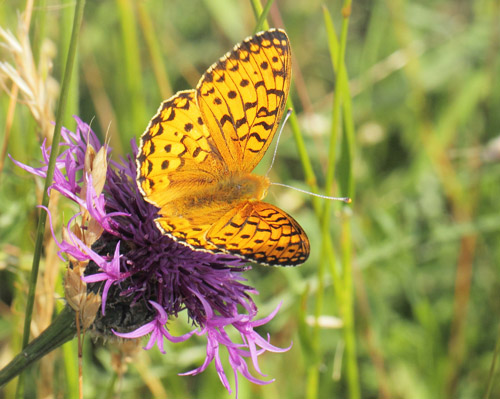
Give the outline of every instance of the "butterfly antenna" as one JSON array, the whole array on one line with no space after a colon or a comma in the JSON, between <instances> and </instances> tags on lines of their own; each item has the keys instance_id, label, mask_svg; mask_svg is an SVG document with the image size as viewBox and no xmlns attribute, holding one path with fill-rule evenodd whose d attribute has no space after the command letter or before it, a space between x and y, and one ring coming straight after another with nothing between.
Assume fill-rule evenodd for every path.
<instances>
[{"instance_id":1,"label":"butterfly antenna","mask_svg":"<svg viewBox=\"0 0 500 399\"><path fill-rule=\"evenodd\" d=\"M278 134L277 139L275 146L274 153L272 159L271 164L266 174L266 176L268 176L274 164L277 153L279 141L282 133L283 131L284 126L294 110L291 108L289 108L285 116L283 123L282 123Z\"/></svg>"},{"instance_id":2,"label":"butterfly antenna","mask_svg":"<svg viewBox=\"0 0 500 399\"><path fill-rule=\"evenodd\" d=\"M308 191L284 184L271 182L271 186L272 185L280 186L292 189L298 191L302 193L308 194L312 196L324 199L333 200L338 200L348 204L352 202L351 198L347 197L333 197L319 194Z\"/></svg>"}]
</instances>

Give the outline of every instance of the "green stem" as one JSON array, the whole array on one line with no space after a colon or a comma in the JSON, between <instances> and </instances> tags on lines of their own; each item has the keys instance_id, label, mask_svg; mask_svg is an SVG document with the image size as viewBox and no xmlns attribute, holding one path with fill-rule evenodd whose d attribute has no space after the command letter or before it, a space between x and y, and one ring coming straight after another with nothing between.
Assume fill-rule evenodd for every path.
<instances>
[{"instance_id":1,"label":"green stem","mask_svg":"<svg viewBox=\"0 0 500 399\"><path fill-rule=\"evenodd\" d=\"M75 312L67 305L54 320L51 325L27 346L6 366L0 372L0 387L22 373L28 367L33 363L63 344L71 340L76 335Z\"/></svg>"},{"instance_id":2,"label":"green stem","mask_svg":"<svg viewBox=\"0 0 500 399\"><path fill-rule=\"evenodd\" d=\"M494 352L490 369L488 378L488 382L486 394L485 393L484 399L488 399L490 398L491 390L493 386L493 384L495 372L497 360L500 352L500 334L497 339L497 340Z\"/></svg>"},{"instance_id":3,"label":"green stem","mask_svg":"<svg viewBox=\"0 0 500 399\"><path fill-rule=\"evenodd\" d=\"M327 195L332 191L335 174L335 164L339 131L340 127L340 117L342 93L342 88L340 84L345 78L345 72L344 63L346 48L349 16L344 16L341 29L340 44L337 60L335 60L334 67L337 73L332 114L332 125L330 137L328 164L325 189ZM331 202L326 200L324 214L325 225L329 226ZM350 9L350 0L346 0L344 3L343 9Z\"/></svg>"},{"instance_id":4,"label":"green stem","mask_svg":"<svg viewBox=\"0 0 500 399\"><path fill-rule=\"evenodd\" d=\"M164 99L171 97L173 92L171 83L167 73L167 69L163 60L160 42L162 38L157 35L154 29L154 25L152 23L152 19L146 7L147 3L141 1L136 3L138 21L148 49L152 67L161 96Z\"/></svg>"},{"instance_id":5,"label":"green stem","mask_svg":"<svg viewBox=\"0 0 500 399\"><path fill-rule=\"evenodd\" d=\"M346 70L344 61L339 59L339 46L332 20L327 8L324 5L323 9L325 25L327 31L328 43L331 57L331 61L335 71L339 71L336 82L336 90L340 91L344 126L344 136L345 144L342 148L347 150L346 152L342 151L341 153L340 168L344 162L345 170L340 169L339 178L340 192L348 196L352 200L354 196L354 181L352 173L352 161L354 157L354 124L352 115L351 100L351 96L348 79L348 75ZM338 62L343 61L342 69L344 73L340 74Z\"/></svg>"},{"instance_id":6,"label":"green stem","mask_svg":"<svg viewBox=\"0 0 500 399\"><path fill-rule=\"evenodd\" d=\"M60 99L57 110L56 121L52 143L51 151L43 193L42 202L42 206L48 207L49 198L48 191L53 179L55 164L59 148L62 124L62 119L65 114L71 78L78 41L78 36L83 15L85 0L77 0L75 11L73 28L63 80ZM26 308L22 347L23 349L27 347L29 340L31 323L35 297L36 286L42 249L47 215L46 212L40 212L39 217L36 235L36 240L32 266Z\"/></svg>"},{"instance_id":7,"label":"green stem","mask_svg":"<svg viewBox=\"0 0 500 399\"><path fill-rule=\"evenodd\" d=\"M336 80L334 100L332 114L332 130L330 140L329 164L327 171L326 192L330 194L335 176L335 157L337 150L337 143L339 134L341 110L344 122L344 133L343 138L345 142L343 148L347 153L342 155L341 164L344 168L341 172L340 185L343 190L342 194L352 197L354 193L354 183L352 171L352 164L354 153L354 128L351 110L350 94L344 62L345 57L348 26L351 7L351 0L345 0L342 9L343 17L340 40L337 42L332 20L326 8L324 10L325 24L328 32L330 53L332 57L332 63L337 75ZM336 297L341 299L339 303L344 325L343 332L345 344L347 379L350 399L360 399L359 376L356 355L356 348L353 301L352 258L351 222L348 216L344 215L342 221L341 239L342 269L340 293L336 293ZM328 242L330 235L330 202L326 201L324 210L323 226L323 239ZM334 289L339 290L339 284L334 284ZM335 266L331 264L331 271L335 270Z\"/></svg>"},{"instance_id":8,"label":"green stem","mask_svg":"<svg viewBox=\"0 0 500 399\"><path fill-rule=\"evenodd\" d=\"M74 122L73 115L79 115L79 76L77 75L72 77L69 86L66 104L66 111L62 116L62 122L63 126L67 126ZM71 37L71 33L74 26L74 14L72 11L71 7L63 7L60 14L59 33L59 46L63 49L69 49ZM64 51L60 51L60 62L63 67L67 61L68 54ZM78 53L77 53L73 62L78 66ZM70 0L65 0L68 5L75 3Z\"/></svg>"},{"instance_id":9,"label":"green stem","mask_svg":"<svg viewBox=\"0 0 500 399\"><path fill-rule=\"evenodd\" d=\"M342 307L342 311L344 326L343 330L344 334L346 359L346 366L349 391L351 399L360 399L359 376L356 353L357 353L356 346L354 318L353 290L352 269L352 261L351 256L352 252L351 243L351 218L345 215L342 222L342 241L341 245L342 251L342 262L344 269L343 275L344 293Z\"/></svg>"},{"instance_id":10,"label":"green stem","mask_svg":"<svg viewBox=\"0 0 500 399\"><path fill-rule=\"evenodd\" d=\"M254 7L254 9L260 8L258 19L253 33L255 34L261 30L262 30L265 25L267 30L268 29L267 16L272 5L274 1L275 0L268 0L263 10L259 1L258 3L259 5L258 7Z\"/></svg>"},{"instance_id":11,"label":"green stem","mask_svg":"<svg viewBox=\"0 0 500 399\"><path fill-rule=\"evenodd\" d=\"M260 19L263 14L263 8L260 0L250 0L251 5L253 9L256 20L260 22ZM263 29L269 29L269 25L267 21L267 17L265 17L261 24ZM258 26L258 25L259 24L255 25Z\"/></svg>"},{"instance_id":12,"label":"green stem","mask_svg":"<svg viewBox=\"0 0 500 399\"><path fill-rule=\"evenodd\" d=\"M122 122L123 131L126 135L142 133L144 129L144 121L149 112L146 112L144 100L143 83L141 67L141 55L137 31L135 2L131 0L116 0L121 28L122 46L122 50L124 58L123 70L125 74L124 88L128 96L124 97L126 109L123 115ZM129 143L124 141L123 146L126 147Z\"/></svg>"},{"instance_id":13,"label":"green stem","mask_svg":"<svg viewBox=\"0 0 500 399\"><path fill-rule=\"evenodd\" d=\"M33 58L36 64L40 61L40 57L41 45L44 37L45 37L47 9L46 6L46 0L38 0L36 5L37 9L36 16L37 14L36 23L34 24L32 46Z\"/></svg>"}]
</instances>

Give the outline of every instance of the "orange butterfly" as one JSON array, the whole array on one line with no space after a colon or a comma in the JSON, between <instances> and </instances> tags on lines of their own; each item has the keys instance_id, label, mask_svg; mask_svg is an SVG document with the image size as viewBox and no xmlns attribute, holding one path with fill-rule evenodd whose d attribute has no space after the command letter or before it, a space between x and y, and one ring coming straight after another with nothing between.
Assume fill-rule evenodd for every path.
<instances>
[{"instance_id":1,"label":"orange butterfly","mask_svg":"<svg viewBox=\"0 0 500 399\"><path fill-rule=\"evenodd\" d=\"M209 68L202 77L195 90L181 91L163 103L142 136L137 161L137 180L139 188L146 200L160 208L156 224L163 233L196 250L237 255L246 260L271 265L301 265L308 257L310 248L306 233L292 217L275 206L261 201L265 196L270 183L268 178L250 173L262 158L273 138L284 111L290 85L291 69L290 43L284 30L271 29L246 39Z\"/></svg>"}]
</instances>

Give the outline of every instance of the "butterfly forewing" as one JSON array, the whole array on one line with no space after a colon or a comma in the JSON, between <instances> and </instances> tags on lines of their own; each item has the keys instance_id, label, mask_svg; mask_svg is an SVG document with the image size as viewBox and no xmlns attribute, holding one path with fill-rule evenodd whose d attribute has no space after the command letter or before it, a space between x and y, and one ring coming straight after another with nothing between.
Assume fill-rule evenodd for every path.
<instances>
[{"instance_id":1,"label":"butterfly forewing","mask_svg":"<svg viewBox=\"0 0 500 399\"><path fill-rule=\"evenodd\" d=\"M142 136L137 160L138 176L138 184L141 191L147 200L160 207L183 196L192 191L193 187L202 186L214 181L225 168L222 159L210 134L202 119L201 114L195 100L195 91L191 90L178 93L162 103L157 113Z\"/></svg>"},{"instance_id":2,"label":"butterfly forewing","mask_svg":"<svg viewBox=\"0 0 500 399\"><path fill-rule=\"evenodd\" d=\"M291 58L289 42L286 33L280 30L270 30L248 38L210 67L201 79L197 88L197 100L205 121L224 159L231 170L252 171L263 156L273 138L284 111L289 90L291 73Z\"/></svg>"}]
</instances>

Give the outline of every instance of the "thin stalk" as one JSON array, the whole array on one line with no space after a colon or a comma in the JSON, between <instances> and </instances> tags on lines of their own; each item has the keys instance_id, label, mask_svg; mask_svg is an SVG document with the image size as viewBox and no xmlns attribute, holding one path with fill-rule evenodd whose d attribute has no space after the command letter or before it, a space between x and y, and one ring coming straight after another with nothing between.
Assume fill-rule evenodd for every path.
<instances>
[{"instance_id":1,"label":"thin stalk","mask_svg":"<svg viewBox=\"0 0 500 399\"><path fill-rule=\"evenodd\" d=\"M40 59L41 46L45 36L46 26L46 19L47 13L46 0L37 0L37 8L35 24L34 25L32 45L33 57L36 63L38 63ZM34 1L29 0L30 4Z\"/></svg>"},{"instance_id":2,"label":"thin stalk","mask_svg":"<svg viewBox=\"0 0 500 399\"><path fill-rule=\"evenodd\" d=\"M318 266L318 291L316 292L315 315L317 321L323 309L324 297L324 279L327 260L325 256L322 256ZM326 246L330 243L330 239L329 218L325 216L330 214L330 210L331 201L326 201L324 205L324 209L321 213L320 220L322 235L322 240L321 251L322 255L326 254L327 250ZM333 180L333 172L330 173L336 163L336 150L332 148L332 144L337 144L337 130L335 127L330 134L330 141L328 161L329 161L327 177L326 192L327 195L331 194L331 187L330 180ZM339 278L336 265L335 255L328 264L333 273L335 284L334 290L339 307L343 303L342 298L343 289L339 284ZM317 342L319 346L314 349L319 353L320 327L317 322L312 330L313 342ZM308 382L313 383L319 379L319 369L318 365L314 365L309 371L317 376L315 377L309 376ZM318 387L316 383L316 386L308 386L308 399L312 399L318 397ZM333 113L333 125L337 126L338 114ZM338 100L340 91L337 88L334 104L339 104ZM334 107L334 111L340 111L340 106Z\"/></svg>"},{"instance_id":3,"label":"thin stalk","mask_svg":"<svg viewBox=\"0 0 500 399\"><path fill-rule=\"evenodd\" d=\"M258 32L263 29L264 25L267 25L266 30L268 27L267 20L267 16L271 7L274 2L274 0L268 0L263 10L262 10L258 13L259 17L253 32L254 34ZM260 3L259 1L259 5L260 7Z\"/></svg>"},{"instance_id":4,"label":"thin stalk","mask_svg":"<svg viewBox=\"0 0 500 399\"><path fill-rule=\"evenodd\" d=\"M163 99L169 98L173 93L172 87L167 73L167 69L162 57L162 52L159 40L162 38L155 33L154 26L152 23L153 19L149 15L145 2L136 2L138 21L147 46L154 74L160 93Z\"/></svg>"},{"instance_id":5,"label":"thin stalk","mask_svg":"<svg viewBox=\"0 0 500 399\"><path fill-rule=\"evenodd\" d=\"M69 48L69 40L71 40L71 34L73 27L73 21L74 17L70 6L73 4L72 0L65 0L67 7L62 7L60 15L59 34L58 38L60 47L64 49ZM62 122L64 126L68 126L74 123L73 115L79 115L79 78L77 74L71 79L66 108L67 112L63 116ZM61 65L65 65L67 54L63 51L60 55L60 59ZM76 53L74 62L77 66L79 64L78 57L78 53Z\"/></svg>"},{"instance_id":6,"label":"thin stalk","mask_svg":"<svg viewBox=\"0 0 500 399\"><path fill-rule=\"evenodd\" d=\"M331 192L335 175L337 145L341 123L341 111L343 118L344 133L343 137L345 154L343 152L341 160L342 172L340 177L343 194L352 197L354 193L354 181L352 171L352 164L354 153L354 127L351 110L350 94L344 61L345 57L348 28L351 9L351 0L346 0L343 5L342 12L343 17L340 40L337 40L332 20L326 8L324 8L325 25L328 33L330 51L332 59L332 64L337 75L332 113L332 129L330 138L329 159L325 189L327 194ZM353 298L352 263L351 255L352 251L351 229L350 218L344 214L341 224L342 228L341 232L342 282L341 293L336 293L336 297L341 298L340 305L344 325L343 330L345 345L345 355L349 395L351 399L360 399L359 376L356 357L356 345L354 323ZM327 242L330 236L330 226L331 204L328 200L324 206L323 221L323 239ZM335 265L330 265L332 277L337 275ZM333 288L338 290L338 284Z\"/></svg>"},{"instance_id":7,"label":"thin stalk","mask_svg":"<svg viewBox=\"0 0 500 399\"><path fill-rule=\"evenodd\" d=\"M79 380L77 363L74 361L77 356L78 347L72 343L63 346L62 348L65 371L65 382L68 388L65 393L67 399L79 399L78 384L78 378Z\"/></svg>"},{"instance_id":8,"label":"thin stalk","mask_svg":"<svg viewBox=\"0 0 500 399\"><path fill-rule=\"evenodd\" d=\"M354 196L354 181L352 173L352 161L354 157L354 124L352 115L351 100L351 95L345 63L344 62L342 68L344 73L337 76L336 86L340 92L341 98L343 122L344 124L344 139L347 144L343 147L347 149L347 153L342 152L340 161L345 160L347 170L341 170L339 182L341 188L341 192L352 199ZM328 43L333 67L335 71L339 71L338 64L340 47L336 35L331 16L326 7L323 7L325 26L327 31Z\"/></svg>"},{"instance_id":9,"label":"thin stalk","mask_svg":"<svg viewBox=\"0 0 500 399\"><path fill-rule=\"evenodd\" d=\"M343 11L344 16L341 29L340 44L338 51L338 56L336 60L334 60L334 68L336 68L337 75L332 112L332 125L330 137L328 164L326 178L326 184L325 188L327 195L332 191L335 175L335 171L337 147L340 125L340 116L342 100L342 87L339 83L346 79L344 75L345 71L344 63L346 48L347 37L349 18L349 14L345 11ZM324 215L325 225L329 225L330 217L331 202L327 201L325 203ZM351 9L350 0L344 0L343 10Z\"/></svg>"},{"instance_id":10,"label":"thin stalk","mask_svg":"<svg viewBox=\"0 0 500 399\"><path fill-rule=\"evenodd\" d=\"M10 97L9 104L6 117L4 131L4 136L0 158L0 179L2 178L3 170L7 154L7 150L10 138L10 134L12 126L14 119L15 111L17 104L18 95L19 89L17 85L13 82Z\"/></svg>"},{"instance_id":11,"label":"thin stalk","mask_svg":"<svg viewBox=\"0 0 500 399\"><path fill-rule=\"evenodd\" d=\"M62 119L65 114L72 73L75 59L79 33L85 4L85 0L77 0L75 10L73 27L66 65L64 72L63 81L61 89L61 95L57 110L52 146L43 193L42 202L42 206L48 207L49 198L48 191L53 179L55 164L59 148L60 136L62 125ZM39 217L36 235L36 240L28 292L24 327L22 349L26 348L29 341L31 323L40 261L46 222L46 212L40 212Z\"/></svg>"},{"instance_id":12,"label":"thin stalk","mask_svg":"<svg viewBox=\"0 0 500 399\"><path fill-rule=\"evenodd\" d=\"M261 4L260 0L250 0L251 5L253 9L256 20L259 21L261 16L263 13L263 8ZM267 21L267 17L263 19L262 28L265 29L269 29L269 26Z\"/></svg>"},{"instance_id":13,"label":"thin stalk","mask_svg":"<svg viewBox=\"0 0 500 399\"><path fill-rule=\"evenodd\" d=\"M500 352L500 335L499 333L497 340L491 364L489 373L488 380L487 390L485 394L484 399L488 399L490 398L491 390L493 386L495 372L497 360Z\"/></svg>"},{"instance_id":14,"label":"thin stalk","mask_svg":"<svg viewBox=\"0 0 500 399\"><path fill-rule=\"evenodd\" d=\"M14 118L17 103L19 87L13 82L10 95L10 99L7 113L6 118L4 132L4 136L1 153L0 154L0 178L1 180L5 159L7 154L7 150L10 138L10 134ZM33 9L33 0L27 0L26 6L25 10L23 14L24 16L23 20L24 28L27 32L29 30L30 26ZM34 50L36 50L36 46L34 46ZM36 57L35 60L39 60Z\"/></svg>"},{"instance_id":15,"label":"thin stalk","mask_svg":"<svg viewBox=\"0 0 500 399\"><path fill-rule=\"evenodd\" d=\"M128 113L128 120L124 119L122 125L125 138L130 133L135 135L144 132L144 119L150 113L146 112L144 101L143 82L141 68L141 58L137 32L135 2L131 0L116 0L121 28L122 44L122 51L124 59L123 71L125 75L123 84L123 88L127 94L125 101L126 112ZM128 144L128 142L123 143L124 149ZM125 123L129 124L125 127Z\"/></svg>"},{"instance_id":16,"label":"thin stalk","mask_svg":"<svg viewBox=\"0 0 500 399\"><path fill-rule=\"evenodd\" d=\"M344 291L342 307L342 313L344 325L345 356L349 393L351 399L359 399L361 396L359 382L359 375L357 361L356 338L355 334L353 293L352 266L352 261L351 218L344 215L342 222L342 233L341 246L343 270L343 279Z\"/></svg>"}]
</instances>

